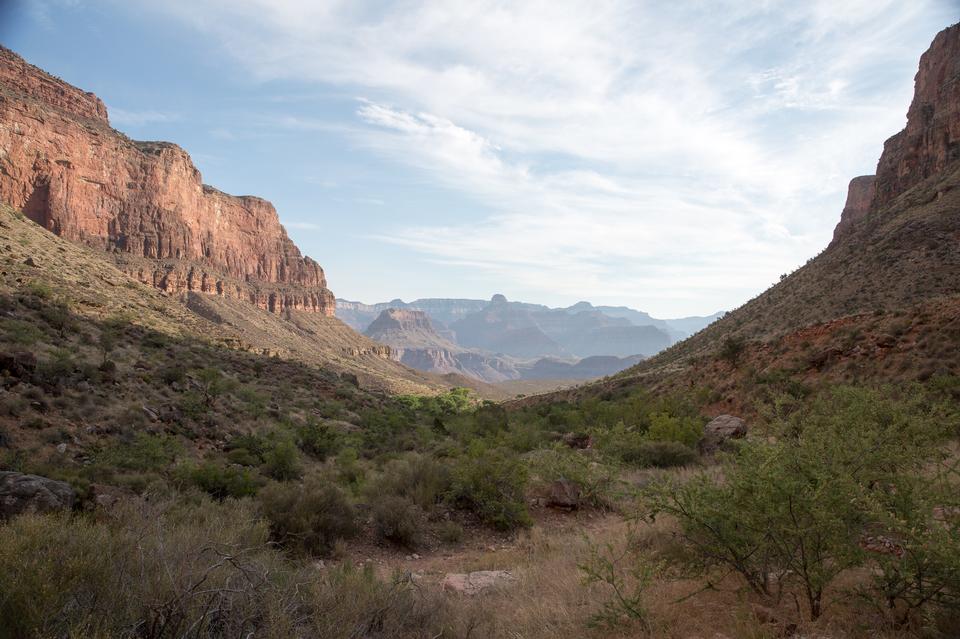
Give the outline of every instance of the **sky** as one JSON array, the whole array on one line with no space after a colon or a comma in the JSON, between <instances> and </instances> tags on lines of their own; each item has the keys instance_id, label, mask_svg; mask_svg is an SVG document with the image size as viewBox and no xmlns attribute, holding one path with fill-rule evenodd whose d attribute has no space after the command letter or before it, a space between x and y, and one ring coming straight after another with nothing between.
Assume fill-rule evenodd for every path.
<instances>
[{"instance_id":1,"label":"sky","mask_svg":"<svg viewBox=\"0 0 960 639\"><path fill-rule=\"evenodd\" d=\"M272 201L294 242L323 266L336 296L369 302L426 297L488 298L497 292L518 300L565 307L580 300L638 308L659 317L705 315L739 306L828 246L850 178L873 172L884 141L903 127L919 58L937 32L960 19L960 0L656 1L629 0L472 2L240 0L0 0L0 42L38 66L104 99L113 126L135 139L173 141L188 150L207 183L234 194L254 194Z\"/></svg>"}]
</instances>

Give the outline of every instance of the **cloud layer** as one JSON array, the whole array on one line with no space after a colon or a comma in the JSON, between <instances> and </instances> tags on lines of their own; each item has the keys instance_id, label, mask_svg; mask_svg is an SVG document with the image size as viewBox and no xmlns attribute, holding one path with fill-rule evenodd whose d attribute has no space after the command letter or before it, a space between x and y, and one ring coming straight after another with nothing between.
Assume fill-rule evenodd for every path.
<instances>
[{"instance_id":1,"label":"cloud layer","mask_svg":"<svg viewBox=\"0 0 960 639\"><path fill-rule=\"evenodd\" d=\"M738 304L823 247L838 216L848 179L872 170L884 139L902 126L918 57L935 32L954 19L949 0L863 1L661 3L611 0L598 2L353 2L172 0L155 7L212 38L256 78L335 87L359 96L352 122L336 124L359 146L411 168L489 212L480 219L450 209L443 225L392 228L378 236L440 263L476 269L545 296L630 301L664 314L706 312ZM311 131L328 124L292 117L279 125Z\"/></svg>"}]
</instances>

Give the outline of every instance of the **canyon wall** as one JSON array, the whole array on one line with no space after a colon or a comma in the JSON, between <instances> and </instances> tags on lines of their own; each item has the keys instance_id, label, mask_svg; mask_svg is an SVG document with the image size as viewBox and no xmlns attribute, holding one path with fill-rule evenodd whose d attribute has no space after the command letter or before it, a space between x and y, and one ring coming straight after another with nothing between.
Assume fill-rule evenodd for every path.
<instances>
[{"instance_id":1,"label":"canyon wall","mask_svg":"<svg viewBox=\"0 0 960 639\"><path fill-rule=\"evenodd\" d=\"M905 129L886 140L876 173L876 196L873 203L873 211L884 206L900 194L927 178L940 172L951 162L960 158L960 23L942 31L936 36L928 50L922 55L915 79L915 93L907 114L907 123Z\"/></svg>"},{"instance_id":2,"label":"canyon wall","mask_svg":"<svg viewBox=\"0 0 960 639\"><path fill-rule=\"evenodd\" d=\"M72 86L27 63L11 51L0 47L0 200L18 208L38 224L70 240L118 254L118 265L134 277L171 293L194 291L243 299L269 311L306 310L332 316L336 306L320 265L302 254L287 235L272 204L257 197L228 195L202 183L200 173L184 150L171 142L135 142L110 127L106 107L97 97Z\"/></svg>"}]
</instances>

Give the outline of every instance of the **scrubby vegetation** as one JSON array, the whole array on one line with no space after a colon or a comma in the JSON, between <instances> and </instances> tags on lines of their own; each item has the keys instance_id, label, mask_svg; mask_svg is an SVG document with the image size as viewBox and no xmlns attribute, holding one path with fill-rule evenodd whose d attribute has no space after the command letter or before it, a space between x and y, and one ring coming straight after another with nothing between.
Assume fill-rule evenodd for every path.
<instances>
[{"instance_id":1,"label":"scrubby vegetation","mask_svg":"<svg viewBox=\"0 0 960 639\"><path fill-rule=\"evenodd\" d=\"M844 387L833 391L798 382L787 371L745 372L759 390L752 436L714 462L696 453L714 394L690 389L685 394L653 396L628 386L563 401L502 405L479 401L463 388L430 397L379 395L327 371L148 329L122 314L95 321L71 311L63 295L38 283L0 299L0 467L68 481L81 497L76 514L17 517L0 525L0 579L9 586L0 600L1 636L368 636L463 636L483 626L491 637L508 633L483 611L414 584L411 577L351 565L360 547L398 554L460 549L479 539L531 541L513 562L531 570L517 589L569 584L556 600L581 611L563 622L567 634L612 627L655 634L675 601L698 591L736 592L801 623L818 623L852 607L862 628L949 636L960 604L960 530L954 446L960 385L954 376L931 376L921 385L878 390ZM633 528L613 528L596 542L537 542L549 506L574 522L583 514L607 522L626 514ZM551 636L541 611L513 620L531 636ZM125 496L112 511L95 505L105 485L120 488ZM556 564L559 574L532 577ZM105 592L124 592L108 604Z\"/></svg>"}]
</instances>

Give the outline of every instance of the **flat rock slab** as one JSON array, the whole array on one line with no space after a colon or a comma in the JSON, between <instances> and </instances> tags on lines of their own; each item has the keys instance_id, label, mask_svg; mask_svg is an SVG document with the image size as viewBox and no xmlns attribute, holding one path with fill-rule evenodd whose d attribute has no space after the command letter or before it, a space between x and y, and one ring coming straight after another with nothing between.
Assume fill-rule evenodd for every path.
<instances>
[{"instance_id":1,"label":"flat rock slab","mask_svg":"<svg viewBox=\"0 0 960 639\"><path fill-rule=\"evenodd\" d=\"M440 583L443 590L470 596L478 595L486 591L511 585L517 580L509 571L499 570L492 571L479 571L468 573L448 573Z\"/></svg>"}]
</instances>

